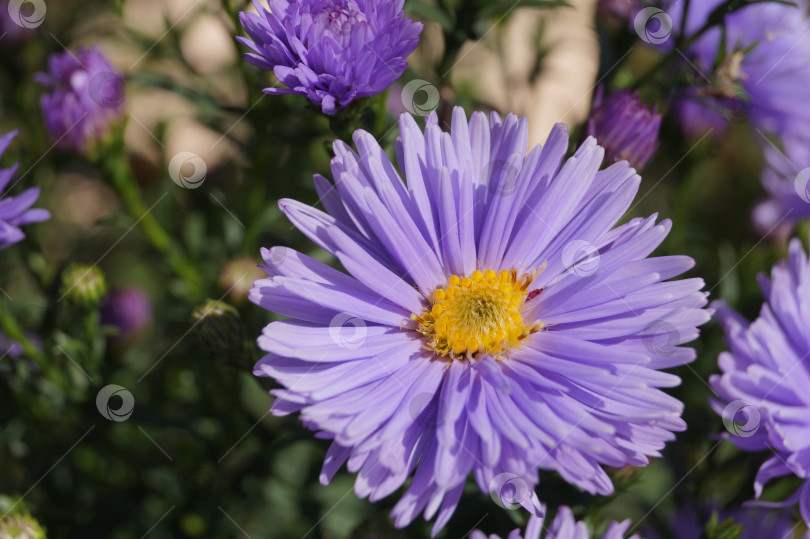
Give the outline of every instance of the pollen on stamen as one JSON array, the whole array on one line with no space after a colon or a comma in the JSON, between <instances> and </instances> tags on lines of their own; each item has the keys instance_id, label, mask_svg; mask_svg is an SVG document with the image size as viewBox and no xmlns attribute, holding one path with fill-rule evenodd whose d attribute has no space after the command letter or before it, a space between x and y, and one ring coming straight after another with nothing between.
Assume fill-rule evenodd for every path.
<instances>
[{"instance_id":1,"label":"pollen on stamen","mask_svg":"<svg viewBox=\"0 0 810 539\"><path fill-rule=\"evenodd\" d=\"M418 324L416 330L425 337L426 347L438 356L453 359L473 359L483 352L497 359L502 359L505 353L514 348L532 334L543 328L543 322L526 323L521 310L527 299L529 288L536 275L543 270L544 266L527 274L521 274L515 269L496 271L489 269L483 271L477 270L468 276L451 275L446 285L433 291L430 303L420 315L412 314L411 318Z\"/></svg>"}]
</instances>

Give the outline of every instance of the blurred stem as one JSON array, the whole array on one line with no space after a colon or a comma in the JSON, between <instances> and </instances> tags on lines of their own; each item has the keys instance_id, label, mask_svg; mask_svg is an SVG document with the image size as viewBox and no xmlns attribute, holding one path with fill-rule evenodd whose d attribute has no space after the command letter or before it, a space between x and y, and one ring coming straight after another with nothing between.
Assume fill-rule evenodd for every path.
<instances>
[{"instance_id":1,"label":"blurred stem","mask_svg":"<svg viewBox=\"0 0 810 539\"><path fill-rule=\"evenodd\" d=\"M123 128L120 133L113 136L110 141L101 148L101 152L91 158L110 178L128 212L140 226L155 249L165 256L170 268L186 283L188 299L197 300L203 297L201 278L196 268L185 256L142 200L140 190L131 168L123 141Z\"/></svg>"},{"instance_id":2,"label":"blurred stem","mask_svg":"<svg viewBox=\"0 0 810 539\"><path fill-rule=\"evenodd\" d=\"M45 362L45 356L35 344L29 339L26 336L9 311L6 303L0 303L0 330L5 337L19 344L22 348L27 358L32 360L39 365L43 366Z\"/></svg>"}]
</instances>

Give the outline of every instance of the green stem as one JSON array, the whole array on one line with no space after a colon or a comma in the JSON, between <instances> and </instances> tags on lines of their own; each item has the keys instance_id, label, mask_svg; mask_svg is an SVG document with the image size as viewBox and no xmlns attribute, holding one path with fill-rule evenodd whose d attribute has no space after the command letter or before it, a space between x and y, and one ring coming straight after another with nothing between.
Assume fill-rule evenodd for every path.
<instances>
[{"instance_id":1,"label":"green stem","mask_svg":"<svg viewBox=\"0 0 810 539\"><path fill-rule=\"evenodd\" d=\"M123 144L119 142L113 142L108 148L101 159L97 159L99 166L107 172L122 201L128 212L138 223L155 249L165 256L169 266L184 282L188 289L188 294L191 299L198 300L203 297L202 284L201 279L196 267L188 260L163 227L142 200L140 189L133 175Z\"/></svg>"},{"instance_id":2,"label":"green stem","mask_svg":"<svg viewBox=\"0 0 810 539\"><path fill-rule=\"evenodd\" d=\"M45 357L41 350L29 339L26 336L13 317L9 312L5 303L0 303L0 329L5 337L19 344L27 357L42 367L45 362Z\"/></svg>"}]
</instances>

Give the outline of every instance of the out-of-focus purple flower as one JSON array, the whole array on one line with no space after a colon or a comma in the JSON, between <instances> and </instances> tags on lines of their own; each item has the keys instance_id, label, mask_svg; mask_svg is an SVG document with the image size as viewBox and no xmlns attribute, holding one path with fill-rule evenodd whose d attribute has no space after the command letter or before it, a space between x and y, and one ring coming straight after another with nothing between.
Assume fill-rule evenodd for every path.
<instances>
[{"instance_id":1,"label":"out-of-focus purple flower","mask_svg":"<svg viewBox=\"0 0 810 539\"><path fill-rule=\"evenodd\" d=\"M584 522L577 522L570 508L562 506L557 509L556 515L550 526L544 527L544 518L532 515L527 524L525 533L521 534L519 529L514 530L504 539L588 539L592 537L587 526ZM632 522L628 519L620 523L612 521L605 533L601 535L601 539L623 539ZM474 530L469 535L470 539L502 539L498 536L493 534L488 535L478 530ZM626 539L639 539L639 535L635 534Z\"/></svg>"},{"instance_id":2,"label":"out-of-focus purple flower","mask_svg":"<svg viewBox=\"0 0 810 539\"><path fill-rule=\"evenodd\" d=\"M125 83L121 74L114 69L98 45L90 48L79 48L75 54L70 51L52 55L49 60L49 72L36 74L36 80L46 87L47 91L40 101L47 127L56 145L64 149L85 153L96 143L102 140L110 131L112 126L123 119Z\"/></svg>"},{"instance_id":3,"label":"out-of-focus purple flower","mask_svg":"<svg viewBox=\"0 0 810 539\"><path fill-rule=\"evenodd\" d=\"M780 236L788 234L796 220L810 218L810 145L798 144L791 140L781 151L770 144L764 147L765 165L762 176L762 182L770 197L761 203L754 209L753 218L755 226L763 234L770 232Z\"/></svg>"},{"instance_id":4,"label":"out-of-focus purple flower","mask_svg":"<svg viewBox=\"0 0 810 539\"><path fill-rule=\"evenodd\" d=\"M236 38L254 52L246 54L247 60L258 67L274 72L279 82L288 88L266 88L264 92L270 94L299 94L305 96L326 114L333 115L353 101L381 93L403 74L407 66L406 59L417 46L422 25L404 17L403 0L269 0L269 10L254 0L257 13L240 13L240 20L249 38Z\"/></svg>"},{"instance_id":5,"label":"out-of-focus purple flower","mask_svg":"<svg viewBox=\"0 0 810 539\"><path fill-rule=\"evenodd\" d=\"M662 116L656 113L655 107L651 110L641 102L636 92L625 90L617 90L604 98L604 88L600 85L595 95L591 114L587 123L587 134L594 137L605 149L605 159L609 162L627 160L634 168L642 169L653 155L658 146L658 137Z\"/></svg>"},{"instance_id":6,"label":"out-of-focus purple flower","mask_svg":"<svg viewBox=\"0 0 810 539\"><path fill-rule=\"evenodd\" d=\"M683 67L689 72L693 72L701 87L688 90L697 95L710 111L733 118L743 115L749 119L753 128L775 135L785 142L792 139L801 144L810 144L810 109L807 105L807 89L810 85L810 40L805 39L810 32L810 20L807 0L797 0L793 5L775 2L756 2L724 17L725 31L719 27L712 28L689 47L687 53L693 66ZM688 36L704 25L715 8L722 4L724 0L707 0L690 4L685 29ZM682 29L682 2L672 0L662 2L673 22L675 35ZM706 119L687 110L680 118L690 132L700 131ZM722 49L725 53L722 65L715 65L717 54Z\"/></svg>"},{"instance_id":7,"label":"out-of-focus purple flower","mask_svg":"<svg viewBox=\"0 0 810 539\"><path fill-rule=\"evenodd\" d=\"M760 285L766 300L761 309L759 318L750 324L739 315L723 304L719 305L718 318L724 327L729 351L720 354L719 365L723 374L714 376L709 380L719 399L712 403L716 411L722 415L730 440L743 450L768 452L770 457L759 470L754 486L755 496L759 498L766 483L777 476L794 475L805 482L785 504L799 503L803 519L810 524L810 398L807 393L810 383L810 265L799 240L795 239L790 243L788 259L773 266L770 280L765 276L760 276Z\"/></svg>"},{"instance_id":8,"label":"out-of-focus purple flower","mask_svg":"<svg viewBox=\"0 0 810 539\"><path fill-rule=\"evenodd\" d=\"M144 292L137 288L130 287L119 289L113 289L107 294L101 305L101 324L115 326L119 330L118 338L125 339L138 334L146 327L152 318L153 312L152 302Z\"/></svg>"},{"instance_id":9,"label":"out-of-focus purple flower","mask_svg":"<svg viewBox=\"0 0 810 539\"><path fill-rule=\"evenodd\" d=\"M738 539L760 539L764 538L783 539L810 539L810 534L797 535L798 524L789 510L757 507L735 507L727 509L719 510L710 505L702 508L692 503L678 506L668 524L667 533L663 534L659 530L652 528L645 529L643 535L645 539L663 539L667 537L682 538L696 538L708 536L705 532L708 524L714 516L718 525L731 518L742 529Z\"/></svg>"},{"instance_id":10,"label":"out-of-focus purple flower","mask_svg":"<svg viewBox=\"0 0 810 539\"><path fill-rule=\"evenodd\" d=\"M709 319L702 279L670 280L694 266L684 255L647 258L669 233L671 223L652 216L615 227L632 203L641 179L625 161L600 170L605 152L591 137L566 161L569 138L565 125L556 125L544 147L536 146L527 157L528 122L513 115L474 113L469 122L462 108L453 110L451 132L442 132L435 112L426 118L424 134L410 114L400 115L397 155L406 183L371 134L355 131L356 151L338 139L331 167L336 186L319 175L314 180L328 213L288 199L279 203L284 214L309 238L340 260L350 276L289 248L277 247L262 252L268 277L256 282L249 298L256 304L291 319L268 324L257 344L268 353L255 367L255 375L273 377L286 389L275 391L274 414L299 413L307 426L332 441L320 479L327 484L344 462L357 476L355 493L376 502L414 478L392 514L401 528L423 513L440 530L452 515L471 472L480 488L503 506L523 506L539 516L539 501L534 493L539 469L551 469L588 492L609 495L615 487L603 467L645 466L684 426L681 403L660 389L681 383L677 376L662 371L694 360L694 350L678 346L699 336L697 327Z\"/></svg>"},{"instance_id":11,"label":"out-of-focus purple flower","mask_svg":"<svg viewBox=\"0 0 810 539\"><path fill-rule=\"evenodd\" d=\"M10 371L12 362L22 359L25 355L23 348L17 341L12 340L0 331L0 372L6 372ZM39 336L27 331L26 336L35 347L41 350L42 346L42 342ZM36 371L40 368L32 361L28 362L29 367L32 371Z\"/></svg>"},{"instance_id":12,"label":"out-of-focus purple flower","mask_svg":"<svg viewBox=\"0 0 810 539\"><path fill-rule=\"evenodd\" d=\"M16 197L4 196L3 192L7 189L12 178L19 165L15 164L9 169L0 169L0 250L22 240L26 236L19 227L32 223L41 222L49 219L50 215L48 211L41 209L30 209L39 196L39 188L35 187L28 189ZM0 136L0 159L4 153L18 132L14 131Z\"/></svg>"}]
</instances>

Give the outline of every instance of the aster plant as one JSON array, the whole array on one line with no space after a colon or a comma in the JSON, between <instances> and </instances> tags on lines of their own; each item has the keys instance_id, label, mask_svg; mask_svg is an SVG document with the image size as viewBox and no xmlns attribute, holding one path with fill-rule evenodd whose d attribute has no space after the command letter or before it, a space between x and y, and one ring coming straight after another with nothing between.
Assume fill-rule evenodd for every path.
<instances>
[{"instance_id":1,"label":"aster plant","mask_svg":"<svg viewBox=\"0 0 810 539\"><path fill-rule=\"evenodd\" d=\"M96 45L90 48L79 48L75 53L70 51L51 55L48 73L38 73L35 79L47 89L41 100L41 106L46 125L55 145L63 149L85 154L110 134L111 128L122 121L124 110L124 78L112 66L100 47Z\"/></svg>"},{"instance_id":2,"label":"aster plant","mask_svg":"<svg viewBox=\"0 0 810 539\"><path fill-rule=\"evenodd\" d=\"M729 350L720 354L719 363L722 374L713 376L709 382L719 398L713 404L731 433L728 437L738 447L747 451L767 451L770 455L758 472L754 485L755 496L759 499L766 483L777 477L794 476L803 481L802 485L783 505L799 504L803 519L810 525L810 403L807 390L810 385L810 341L807 329L810 324L810 264L799 240L795 238L790 244L788 258L773 267L770 279L761 275L760 284L765 300L758 318L750 324L742 317L723 304L719 305L718 318L723 325Z\"/></svg>"},{"instance_id":3,"label":"aster plant","mask_svg":"<svg viewBox=\"0 0 810 539\"><path fill-rule=\"evenodd\" d=\"M546 527L544 517L532 516L527 524L524 534L518 529L513 530L505 539L588 539L592 537L587 525L583 522L577 522L571 509L565 506L561 506L557 510L554 520ZM631 524L629 519L620 523L611 522L604 534L597 536L603 539L623 539ZM492 534L488 535L479 530L474 530L469 535L470 539L501 539L496 535ZM626 539L639 539L640 535L632 535Z\"/></svg>"},{"instance_id":4,"label":"aster plant","mask_svg":"<svg viewBox=\"0 0 810 539\"><path fill-rule=\"evenodd\" d=\"M318 175L314 183L327 212L285 198L280 208L298 229L341 262L348 275L291 249L276 247L262 252L268 277L256 282L250 296L254 303L291 319L268 324L257 343L267 353L253 373L274 378L285 388L274 391L276 416L299 412L305 425L332 442L320 478L327 484L343 464L358 475L354 492L375 502L412 480L392 514L400 528L420 515L435 519L434 534L450 519L471 472L481 490L503 500L502 492L519 487L506 497L540 517L543 509L534 493L539 469L556 470L564 479L590 493L609 495L614 487L603 467L644 466L684 427L681 403L659 389L679 385L679 377L660 371L693 361L694 350L677 346L697 338L697 327L709 319L702 279L669 280L693 267L688 256L650 257L672 226L655 215L615 225L631 205L641 179L625 161L600 170L605 151L591 137L566 161L569 138L564 125L555 126L545 147L536 147L527 155L527 120L475 112L469 121L461 107L453 110L451 132L442 132L435 114L428 117L423 134L410 114L400 116L397 158L403 178L371 135L360 130L353 135L357 151L336 140L332 165L335 184Z\"/></svg>"},{"instance_id":5,"label":"aster plant","mask_svg":"<svg viewBox=\"0 0 810 539\"><path fill-rule=\"evenodd\" d=\"M48 211L41 209L30 209L39 196L39 188L33 187L14 197L4 195L4 191L10 187L10 183L19 165L15 164L10 168L6 169L0 168L0 251L24 239L25 235L20 227L28 224L46 221L50 216ZM14 131L0 136L0 159L18 132Z\"/></svg>"},{"instance_id":6,"label":"aster plant","mask_svg":"<svg viewBox=\"0 0 810 539\"><path fill-rule=\"evenodd\" d=\"M251 49L244 57L257 67L271 71L285 88L270 87L263 89L266 94L298 94L306 97L325 114L333 115L354 101L381 93L403 74L407 66L406 59L417 46L422 25L404 17L403 0L307 0L296 2L285 0L269 0L269 9L254 0L256 13L240 13L240 20L248 38L238 37L239 42Z\"/></svg>"}]
</instances>

